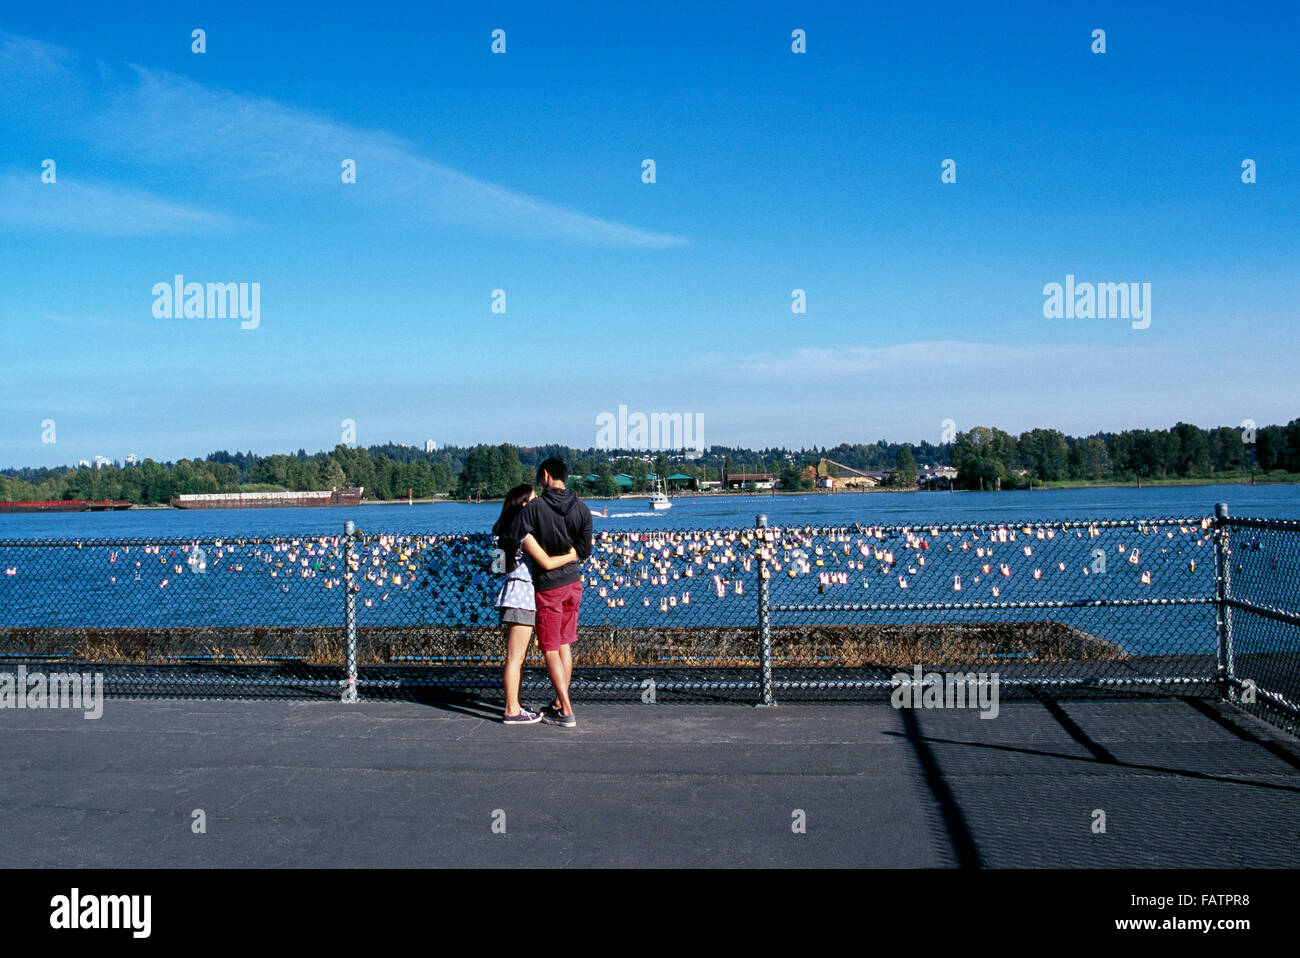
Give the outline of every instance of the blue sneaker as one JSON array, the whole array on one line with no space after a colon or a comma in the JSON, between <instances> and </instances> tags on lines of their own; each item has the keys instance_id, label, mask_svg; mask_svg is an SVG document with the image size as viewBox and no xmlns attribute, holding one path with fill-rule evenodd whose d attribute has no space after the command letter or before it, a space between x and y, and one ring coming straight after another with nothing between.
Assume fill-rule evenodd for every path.
<instances>
[{"instance_id":1,"label":"blue sneaker","mask_svg":"<svg viewBox=\"0 0 1300 958\"><path fill-rule=\"evenodd\" d=\"M543 710L542 720L545 724L554 725L566 728L572 728L576 727L576 718L573 713L566 714L561 714L556 709L548 708Z\"/></svg>"},{"instance_id":2,"label":"blue sneaker","mask_svg":"<svg viewBox=\"0 0 1300 958\"><path fill-rule=\"evenodd\" d=\"M535 724L543 720L543 716L539 714L521 706L520 712L515 715L503 715L503 724Z\"/></svg>"}]
</instances>

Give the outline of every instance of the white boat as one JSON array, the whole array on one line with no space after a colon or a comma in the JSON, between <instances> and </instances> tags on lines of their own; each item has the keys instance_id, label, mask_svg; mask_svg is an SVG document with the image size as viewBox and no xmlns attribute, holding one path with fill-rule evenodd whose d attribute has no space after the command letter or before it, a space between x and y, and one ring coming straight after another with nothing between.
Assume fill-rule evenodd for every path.
<instances>
[{"instance_id":1,"label":"white boat","mask_svg":"<svg viewBox=\"0 0 1300 958\"><path fill-rule=\"evenodd\" d=\"M649 501L650 509L657 511L664 511L670 509L672 505L669 499L662 490L661 481L656 480L655 489Z\"/></svg>"}]
</instances>

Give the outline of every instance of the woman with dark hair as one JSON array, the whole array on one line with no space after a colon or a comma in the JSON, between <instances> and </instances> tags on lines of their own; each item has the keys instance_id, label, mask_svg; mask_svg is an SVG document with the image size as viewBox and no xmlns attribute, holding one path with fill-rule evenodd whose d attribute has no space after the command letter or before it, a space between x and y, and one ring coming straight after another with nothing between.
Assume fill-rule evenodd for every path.
<instances>
[{"instance_id":1,"label":"woman with dark hair","mask_svg":"<svg viewBox=\"0 0 1300 958\"><path fill-rule=\"evenodd\" d=\"M504 723L509 724L533 724L542 720L541 714L522 708L519 698L523 662L532 636L535 623L535 598L532 565L544 570L554 570L577 560L576 549L555 558L547 554L531 534L521 542L509 538L509 531L519 513L535 496L532 485L522 484L513 488L506 495L501 514L492 531L505 558L507 576L498 593L495 603L503 626L507 652L503 673L503 683L505 694Z\"/></svg>"}]
</instances>

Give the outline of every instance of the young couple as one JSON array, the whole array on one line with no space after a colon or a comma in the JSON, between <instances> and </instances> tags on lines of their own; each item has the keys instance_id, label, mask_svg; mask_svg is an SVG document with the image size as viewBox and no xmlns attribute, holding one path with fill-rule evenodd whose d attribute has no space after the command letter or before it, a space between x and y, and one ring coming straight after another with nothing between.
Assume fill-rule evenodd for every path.
<instances>
[{"instance_id":1,"label":"young couple","mask_svg":"<svg viewBox=\"0 0 1300 958\"><path fill-rule=\"evenodd\" d=\"M580 564L592 554L592 520L590 510L567 488L568 468L559 458L548 458L537 469L537 482L543 491L539 497L529 484L518 485L508 493L500 517L492 530L506 558L507 577L495 601L505 633L507 653L503 674L505 696L504 723L509 724L532 724L540 721L568 728L577 727L569 695L572 666L572 645L577 641L577 622L582 593ZM534 628L555 693L554 701L537 713L522 707L519 699L522 666Z\"/></svg>"}]
</instances>

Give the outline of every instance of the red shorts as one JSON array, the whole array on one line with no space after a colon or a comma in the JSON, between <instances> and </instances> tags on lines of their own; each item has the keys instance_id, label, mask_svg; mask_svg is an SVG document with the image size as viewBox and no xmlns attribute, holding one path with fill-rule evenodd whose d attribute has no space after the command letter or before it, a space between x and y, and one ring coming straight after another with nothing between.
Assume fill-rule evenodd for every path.
<instances>
[{"instance_id":1,"label":"red shorts","mask_svg":"<svg viewBox=\"0 0 1300 958\"><path fill-rule=\"evenodd\" d=\"M535 627L538 643L543 651L554 651L565 645L576 642L578 614L582 596L582 582L578 581L567 585L535 593L536 612Z\"/></svg>"}]
</instances>

